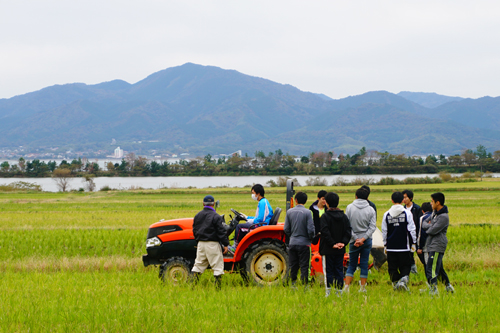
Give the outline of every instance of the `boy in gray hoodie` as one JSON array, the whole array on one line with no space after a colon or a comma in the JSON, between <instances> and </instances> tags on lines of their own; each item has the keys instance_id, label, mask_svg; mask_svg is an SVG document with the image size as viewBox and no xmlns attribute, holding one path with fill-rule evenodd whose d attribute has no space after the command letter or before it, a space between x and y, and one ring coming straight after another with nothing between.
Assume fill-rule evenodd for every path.
<instances>
[{"instance_id":1,"label":"boy in gray hoodie","mask_svg":"<svg viewBox=\"0 0 500 333\"><path fill-rule=\"evenodd\" d=\"M446 286L446 291L453 293L454 289L449 280L443 266L443 258L447 245L448 240L446 235L449 224L448 208L444 205L445 197L443 193L438 192L431 195L431 203L433 210L432 216L423 222L421 228L427 232L427 238L424 251L428 253L428 259L426 265L426 275L429 285L429 293L432 295L438 295L437 282L437 277L441 275Z\"/></svg>"},{"instance_id":2,"label":"boy in gray hoodie","mask_svg":"<svg viewBox=\"0 0 500 333\"><path fill-rule=\"evenodd\" d=\"M369 204L367 200L370 193L366 189L361 188L356 191L355 199L352 204L348 205L345 212L350 222L352 229L351 238L349 246L349 265L346 274L345 284L343 292L349 292L350 283L352 282L354 273L358 265L358 259L359 257L360 275L360 292L366 292L366 285L368 274L368 262L370 253L372 246L372 236L376 229L376 212Z\"/></svg>"}]
</instances>

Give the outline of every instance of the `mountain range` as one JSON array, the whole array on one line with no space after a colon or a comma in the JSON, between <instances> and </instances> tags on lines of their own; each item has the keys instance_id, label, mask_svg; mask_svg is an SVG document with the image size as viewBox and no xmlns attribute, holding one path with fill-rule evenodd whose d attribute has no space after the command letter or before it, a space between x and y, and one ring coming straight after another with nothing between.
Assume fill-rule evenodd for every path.
<instances>
[{"instance_id":1,"label":"mountain range","mask_svg":"<svg viewBox=\"0 0 500 333\"><path fill-rule=\"evenodd\" d=\"M145 151L151 147L173 152L181 150L199 154L229 152L240 149L252 156L256 150L273 151L278 149L295 154L306 154L312 151L329 151L354 153L362 147L403 154L458 153L465 148L475 148L480 143L490 150L500 149L500 97L485 97L477 99L444 96L433 93L426 93L374 91L339 99L332 99L324 95L301 91L293 86L243 74L236 71L188 63L157 72L134 84L119 80L90 85L79 83L51 86L35 92L0 100L0 147L28 146L33 147L67 146L77 150L92 146L108 147L112 139L123 148L132 147L132 143L141 141Z\"/></svg>"}]
</instances>

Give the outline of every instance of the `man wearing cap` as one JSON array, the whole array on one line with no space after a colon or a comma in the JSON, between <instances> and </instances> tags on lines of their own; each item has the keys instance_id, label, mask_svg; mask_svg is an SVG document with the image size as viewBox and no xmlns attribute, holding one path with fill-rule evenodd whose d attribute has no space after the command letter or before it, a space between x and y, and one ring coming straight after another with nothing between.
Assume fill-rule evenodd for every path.
<instances>
[{"instance_id":1,"label":"man wearing cap","mask_svg":"<svg viewBox=\"0 0 500 333\"><path fill-rule=\"evenodd\" d=\"M226 232L223 226L223 221L221 216L217 214L214 207L215 201L213 196L207 194L203 201L204 209L194 216L193 225L193 233L196 241L198 241L196 259L192 271L194 275L194 281L198 280L200 274L204 272L206 268L210 265L214 273L216 286L219 289L221 285L221 277L224 273L224 269L223 254L227 253L229 242ZM223 253L221 243L225 249Z\"/></svg>"}]
</instances>

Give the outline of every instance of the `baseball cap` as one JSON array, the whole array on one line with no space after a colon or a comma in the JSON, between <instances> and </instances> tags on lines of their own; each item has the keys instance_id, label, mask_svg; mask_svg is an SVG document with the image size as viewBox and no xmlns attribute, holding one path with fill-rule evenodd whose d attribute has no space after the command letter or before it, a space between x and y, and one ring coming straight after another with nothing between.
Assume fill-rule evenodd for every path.
<instances>
[{"instance_id":1,"label":"baseball cap","mask_svg":"<svg viewBox=\"0 0 500 333\"><path fill-rule=\"evenodd\" d=\"M206 204L210 203L214 203L214 201L215 201L213 196L211 195L206 195L203 200L203 203Z\"/></svg>"}]
</instances>

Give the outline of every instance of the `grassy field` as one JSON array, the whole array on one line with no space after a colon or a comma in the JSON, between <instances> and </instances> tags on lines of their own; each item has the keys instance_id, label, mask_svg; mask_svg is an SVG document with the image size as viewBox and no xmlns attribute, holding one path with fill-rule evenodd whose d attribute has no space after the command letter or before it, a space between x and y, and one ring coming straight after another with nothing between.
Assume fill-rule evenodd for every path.
<instances>
[{"instance_id":1,"label":"grassy field","mask_svg":"<svg viewBox=\"0 0 500 333\"><path fill-rule=\"evenodd\" d=\"M244 285L238 274L226 274L221 292L215 291L208 273L204 275L200 284L194 288L187 285L175 286L159 283L157 268L142 266L141 257L145 252L145 238L149 225L160 220L194 216L200 209L203 196L209 192L223 203L218 213L229 215L231 207L251 215L255 210L255 203L250 197L249 189L201 189L83 193L0 193L0 332L59 332L76 331L89 332L210 331L246 332L279 331L347 332L352 330L394 332L499 331L500 325L496 319L500 294L500 182L494 180L474 183L395 186L373 186L370 199L377 204L380 227L382 213L390 207L390 195L393 190L414 189L417 204L430 200L430 194L438 190L444 192L450 212L449 245L445 258L445 267L456 290L455 294L447 295L441 287L441 296L432 298L418 291L426 285L421 265L419 275L411 277L411 294L394 293L388 281L387 266L370 273L368 295L358 294L356 290L346 297L325 299L322 287L318 282L309 292L295 291L282 287L262 288ZM328 187L341 195L340 208L344 209L353 200L356 187ZM285 189L271 188L266 195L273 206L285 207ZM307 192L311 203L320 187L295 188Z\"/></svg>"}]
</instances>

